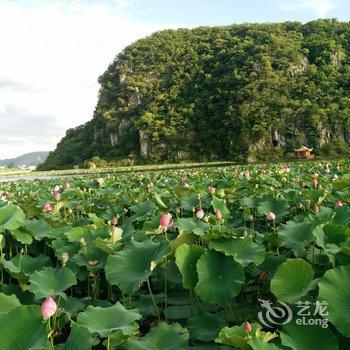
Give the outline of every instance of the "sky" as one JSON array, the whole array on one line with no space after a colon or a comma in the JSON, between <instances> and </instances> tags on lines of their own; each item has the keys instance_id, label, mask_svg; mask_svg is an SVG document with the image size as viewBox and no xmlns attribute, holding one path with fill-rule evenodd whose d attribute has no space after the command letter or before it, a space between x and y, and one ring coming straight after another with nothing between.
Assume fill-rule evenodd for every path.
<instances>
[{"instance_id":1,"label":"sky","mask_svg":"<svg viewBox=\"0 0 350 350\"><path fill-rule=\"evenodd\" d=\"M14 157L27 152L53 150L58 141L64 136L66 130L84 123L92 118L98 95L99 86L97 80L118 53L131 43L158 30L170 28L223 25L248 22L278 22L288 20L295 20L305 22L319 18L336 18L343 21L350 21L350 0L152 0L0 0L0 159Z\"/></svg>"}]
</instances>

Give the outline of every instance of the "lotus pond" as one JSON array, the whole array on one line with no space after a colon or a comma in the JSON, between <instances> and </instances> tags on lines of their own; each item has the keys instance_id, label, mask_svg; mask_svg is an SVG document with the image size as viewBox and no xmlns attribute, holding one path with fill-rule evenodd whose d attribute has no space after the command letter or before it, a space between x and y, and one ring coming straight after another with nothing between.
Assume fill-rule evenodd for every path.
<instances>
[{"instance_id":1,"label":"lotus pond","mask_svg":"<svg viewBox=\"0 0 350 350\"><path fill-rule=\"evenodd\" d=\"M330 162L319 161L273 165L230 166L219 168L182 169L108 174L98 177L91 175L85 177L9 182L0 185L0 350L54 349L67 350L111 349L150 350L218 349L267 350L350 350L350 160Z\"/></svg>"}]
</instances>

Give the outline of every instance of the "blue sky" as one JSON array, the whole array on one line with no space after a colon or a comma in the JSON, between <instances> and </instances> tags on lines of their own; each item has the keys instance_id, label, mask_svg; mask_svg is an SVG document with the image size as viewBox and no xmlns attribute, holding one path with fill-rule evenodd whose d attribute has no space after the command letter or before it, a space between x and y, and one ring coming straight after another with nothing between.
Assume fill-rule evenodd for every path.
<instances>
[{"instance_id":1,"label":"blue sky","mask_svg":"<svg viewBox=\"0 0 350 350\"><path fill-rule=\"evenodd\" d=\"M91 119L97 100L99 87L97 80L118 53L133 42L155 31L171 28L222 25L247 22L275 22L289 20L305 22L318 18L337 18L344 21L350 21L350 0L187 0L0 0L0 120L2 126L0 130L0 159L15 156L31 151L53 150L68 128L75 127Z\"/></svg>"},{"instance_id":2,"label":"blue sky","mask_svg":"<svg viewBox=\"0 0 350 350\"><path fill-rule=\"evenodd\" d=\"M124 6L135 18L146 22L169 23L177 23L186 26L217 25L224 25L233 23L252 22L271 22L291 20L295 20L305 22L321 17L334 18L341 20L349 21L350 11L350 0L215 0L152 0L137 0L133 1L129 0L109 0L108 3L117 6Z\"/></svg>"}]
</instances>

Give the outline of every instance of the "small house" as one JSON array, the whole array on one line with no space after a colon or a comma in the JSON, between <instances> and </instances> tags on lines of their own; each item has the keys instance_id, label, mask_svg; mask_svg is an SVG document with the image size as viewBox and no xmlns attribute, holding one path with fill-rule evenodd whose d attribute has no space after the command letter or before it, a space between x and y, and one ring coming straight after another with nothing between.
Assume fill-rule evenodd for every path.
<instances>
[{"instance_id":1,"label":"small house","mask_svg":"<svg viewBox=\"0 0 350 350\"><path fill-rule=\"evenodd\" d=\"M314 157L314 154L312 154L313 149L303 146L298 149L295 149L295 154L298 159L310 159Z\"/></svg>"}]
</instances>

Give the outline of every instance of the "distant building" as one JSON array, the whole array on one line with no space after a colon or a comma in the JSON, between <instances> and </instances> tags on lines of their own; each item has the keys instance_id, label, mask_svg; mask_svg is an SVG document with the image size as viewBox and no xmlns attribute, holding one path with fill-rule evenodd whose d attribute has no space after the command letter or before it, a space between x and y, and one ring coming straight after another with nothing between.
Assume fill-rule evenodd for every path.
<instances>
[{"instance_id":1,"label":"distant building","mask_svg":"<svg viewBox=\"0 0 350 350\"><path fill-rule=\"evenodd\" d=\"M298 149L295 149L295 154L298 159L310 159L314 157L314 154L312 154L313 149L303 146Z\"/></svg>"}]
</instances>

